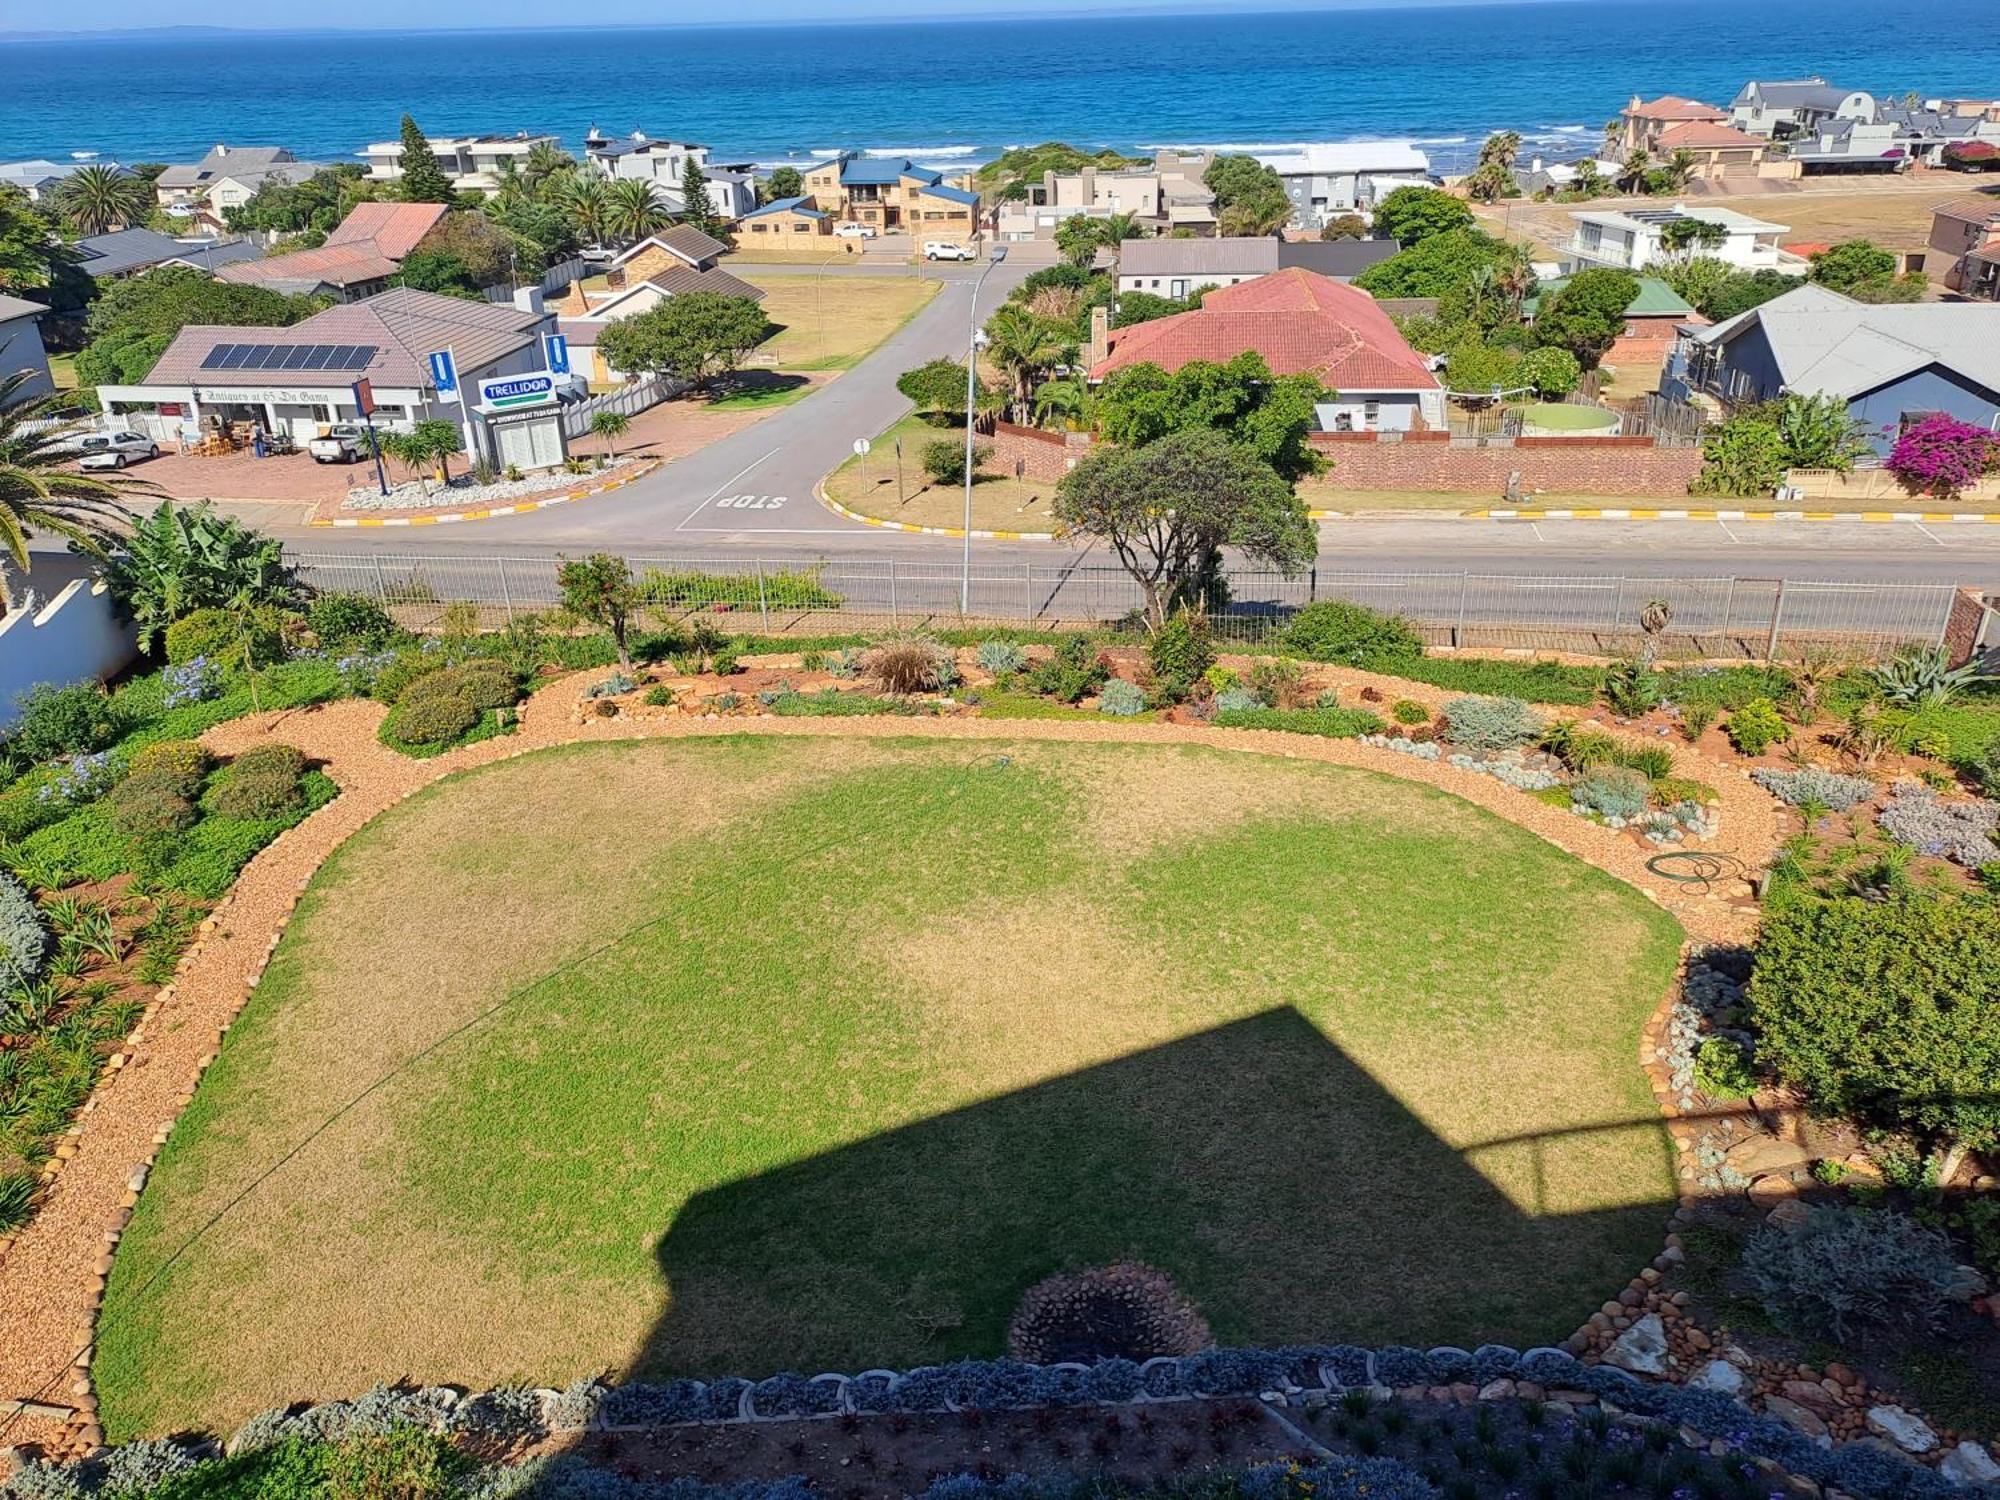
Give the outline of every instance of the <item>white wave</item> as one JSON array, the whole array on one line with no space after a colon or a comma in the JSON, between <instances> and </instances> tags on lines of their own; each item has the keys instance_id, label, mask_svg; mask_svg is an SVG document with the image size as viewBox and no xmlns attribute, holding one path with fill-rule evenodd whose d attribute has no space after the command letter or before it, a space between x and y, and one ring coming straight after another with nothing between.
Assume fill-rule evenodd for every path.
<instances>
[{"instance_id":1,"label":"white wave","mask_svg":"<svg viewBox=\"0 0 2000 1500\"><path fill-rule=\"evenodd\" d=\"M928 157L951 158L974 155L981 149L975 146L945 146L940 147L906 148L881 148L864 150L862 154L867 157L881 159L916 159Z\"/></svg>"},{"instance_id":2,"label":"white wave","mask_svg":"<svg viewBox=\"0 0 2000 1500\"><path fill-rule=\"evenodd\" d=\"M95 151L70 151L69 155L73 160L86 161L97 159L101 154Z\"/></svg>"},{"instance_id":3,"label":"white wave","mask_svg":"<svg viewBox=\"0 0 2000 1500\"><path fill-rule=\"evenodd\" d=\"M827 159L835 158L843 154L839 148L833 149L813 149L808 154L816 158Z\"/></svg>"}]
</instances>

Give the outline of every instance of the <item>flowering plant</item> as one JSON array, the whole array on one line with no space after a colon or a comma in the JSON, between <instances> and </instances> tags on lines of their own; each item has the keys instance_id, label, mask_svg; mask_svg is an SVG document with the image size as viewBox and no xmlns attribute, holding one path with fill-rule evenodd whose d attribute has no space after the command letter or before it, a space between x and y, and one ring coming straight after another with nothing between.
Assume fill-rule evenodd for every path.
<instances>
[{"instance_id":1,"label":"flowering plant","mask_svg":"<svg viewBox=\"0 0 2000 1500\"><path fill-rule=\"evenodd\" d=\"M1896 442L1886 466L1909 489L1940 496L1951 496L2000 469L2000 440L1987 430L1939 412L1910 427Z\"/></svg>"}]
</instances>

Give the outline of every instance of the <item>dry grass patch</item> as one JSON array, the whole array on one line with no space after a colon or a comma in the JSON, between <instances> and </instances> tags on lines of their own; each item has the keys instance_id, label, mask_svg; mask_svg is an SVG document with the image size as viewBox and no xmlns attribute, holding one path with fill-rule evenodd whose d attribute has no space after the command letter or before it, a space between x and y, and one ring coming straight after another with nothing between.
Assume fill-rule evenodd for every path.
<instances>
[{"instance_id":1,"label":"dry grass patch","mask_svg":"<svg viewBox=\"0 0 2000 1500\"><path fill-rule=\"evenodd\" d=\"M788 275L738 265L736 274L767 292L761 309L781 330L759 348L753 362L784 370L815 371L846 369L856 363L901 326L939 292L941 282L906 276L871 276L833 273L824 276Z\"/></svg>"}]
</instances>

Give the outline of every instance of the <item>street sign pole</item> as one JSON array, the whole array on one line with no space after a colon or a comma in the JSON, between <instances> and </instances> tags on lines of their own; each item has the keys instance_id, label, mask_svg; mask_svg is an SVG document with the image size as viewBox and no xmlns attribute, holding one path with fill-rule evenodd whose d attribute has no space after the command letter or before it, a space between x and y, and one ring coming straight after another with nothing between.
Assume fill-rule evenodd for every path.
<instances>
[{"instance_id":1,"label":"street sign pole","mask_svg":"<svg viewBox=\"0 0 2000 1500\"><path fill-rule=\"evenodd\" d=\"M361 413L368 436L372 458L377 475L380 494L385 498L390 494L376 431L372 419L374 407L371 382L365 378L353 383L351 389L357 409Z\"/></svg>"},{"instance_id":2,"label":"street sign pole","mask_svg":"<svg viewBox=\"0 0 2000 1500\"><path fill-rule=\"evenodd\" d=\"M852 444L853 452L861 459L861 472L865 494L872 488L869 476L868 457L872 444L868 438L857 438Z\"/></svg>"}]
</instances>

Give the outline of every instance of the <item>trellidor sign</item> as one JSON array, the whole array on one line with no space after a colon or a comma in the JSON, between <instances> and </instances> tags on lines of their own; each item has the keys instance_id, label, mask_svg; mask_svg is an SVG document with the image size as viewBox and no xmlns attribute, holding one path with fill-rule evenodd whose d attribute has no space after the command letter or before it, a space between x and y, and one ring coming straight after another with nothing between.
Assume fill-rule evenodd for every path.
<instances>
[{"instance_id":1,"label":"trellidor sign","mask_svg":"<svg viewBox=\"0 0 2000 1500\"><path fill-rule=\"evenodd\" d=\"M488 411L508 411L554 403L557 398L554 378L546 372L489 379L479 382L479 404Z\"/></svg>"}]
</instances>

